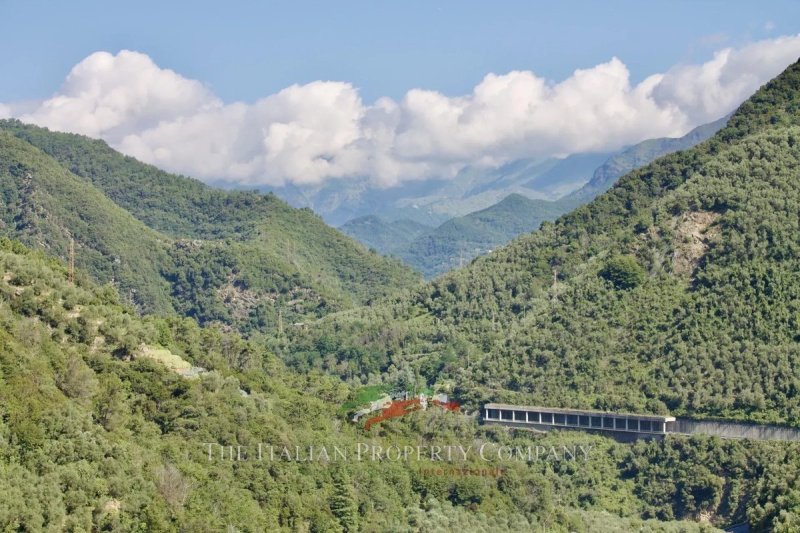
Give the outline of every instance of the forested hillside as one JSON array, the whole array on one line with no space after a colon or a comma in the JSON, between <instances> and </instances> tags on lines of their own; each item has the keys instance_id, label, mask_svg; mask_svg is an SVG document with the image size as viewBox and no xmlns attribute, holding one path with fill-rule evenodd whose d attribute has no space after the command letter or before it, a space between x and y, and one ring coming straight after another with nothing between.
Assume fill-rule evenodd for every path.
<instances>
[{"instance_id":1,"label":"forested hillside","mask_svg":"<svg viewBox=\"0 0 800 533\"><path fill-rule=\"evenodd\" d=\"M65 259L70 237L75 241L75 263L100 282L114 281L126 300L145 312L178 313L196 318L202 322L218 321L243 328L271 331L279 327L363 303L417 283L417 277L397 261L382 258L328 226L309 210L295 210L272 195L217 190L189 178L172 175L113 151L105 143L80 136L52 132L13 121L0 121L0 175L3 233Z\"/></svg>"},{"instance_id":2,"label":"forested hillside","mask_svg":"<svg viewBox=\"0 0 800 533\"><path fill-rule=\"evenodd\" d=\"M730 418L800 425L800 239L800 64L794 64L743 104L715 137L689 150L669 155L622 178L617 185L594 201L460 270L392 303L333 316L318 322L312 332L299 332L285 355L299 367L316 366L367 380L408 371L422 376L427 382L449 386L472 405L489 399L536 404Z\"/></svg>"},{"instance_id":3,"label":"forested hillside","mask_svg":"<svg viewBox=\"0 0 800 533\"><path fill-rule=\"evenodd\" d=\"M162 270L170 269L169 245L163 237L114 204L98 190L63 168L48 156L29 144L0 130L0 222L3 234L15 237L32 246L40 248L57 257L67 258L70 238L74 239L77 252L77 264L97 279L105 282L114 280L122 293L140 303L144 311L170 312L174 310L170 297L169 283L162 276Z\"/></svg>"},{"instance_id":4,"label":"forested hillside","mask_svg":"<svg viewBox=\"0 0 800 533\"><path fill-rule=\"evenodd\" d=\"M368 215L352 219L338 228L344 233L384 255L397 255L397 251L407 245L419 236L433 229L427 226L409 219L403 219L389 222L375 215Z\"/></svg>"},{"instance_id":5,"label":"forested hillside","mask_svg":"<svg viewBox=\"0 0 800 533\"><path fill-rule=\"evenodd\" d=\"M421 233L408 244L400 246L392 252L405 262L421 272L428 279L468 263L476 256L485 254L522 234L537 230L543 221L555 219L565 211L558 202L530 199L518 194L512 194L496 204L486 209L451 219L433 230Z\"/></svg>"},{"instance_id":6,"label":"forested hillside","mask_svg":"<svg viewBox=\"0 0 800 533\"><path fill-rule=\"evenodd\" d=\"M0 528L9 531L111 530L116 531L354 531L358 530L431 531L592 531L635 530L657 532L712 531L711 527L691 523L710 507L719 507L719 523L750 517L755 524L793 524L796 519L778 489L797 480L797 470L770 466L800 452L794 447L697 439L623 445L598 436L554 434L533 441L530 435L477 425L471 417L429 409L366 431L346 421L339 407L356 392L340 380L317 372L296 375L260 344L219 328L200 328L191 318L139 318L109 285L98 288L80 276L77 284L68 284L66 265L4 238L0 243ZM443 462L411 456L406 460L294 460L295 446L353 450L357 445L398 446L458 444L477 447L486 442L507 446L592 446L592 454L584 462L522 461L481 462L474 453L465 461ZM501 477L425 475L425 469L447 467L488 468L504 468ZM258 443L292 449L290 456L256 459ZM217 445L209 459L208 444L234 446L221 460ZM180 371L191 366L207 370L194 377ZM237 446L244 446L245 459L237 460ZM668 522L679 517L689 522Z\"/></svg>"}]
</instances>

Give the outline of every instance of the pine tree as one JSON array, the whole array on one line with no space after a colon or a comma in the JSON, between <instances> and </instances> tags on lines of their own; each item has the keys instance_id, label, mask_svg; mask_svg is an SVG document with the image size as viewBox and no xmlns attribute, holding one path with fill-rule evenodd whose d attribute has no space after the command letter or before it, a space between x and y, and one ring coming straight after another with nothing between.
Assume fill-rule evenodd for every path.
<instances>
[{"instance_id":1,"label":"pine tree","mask_svg":"<svg viewBox=\"0 0 800 533\"><path fill-rule=\"evenodd\" d=\"M337 518L345 533L355 532L358 531L358 511L349 476L345 469L339 468L334 471L333 476L333 493L330 500L330 507L333 514Z\"/></svg>"}]
</instances>

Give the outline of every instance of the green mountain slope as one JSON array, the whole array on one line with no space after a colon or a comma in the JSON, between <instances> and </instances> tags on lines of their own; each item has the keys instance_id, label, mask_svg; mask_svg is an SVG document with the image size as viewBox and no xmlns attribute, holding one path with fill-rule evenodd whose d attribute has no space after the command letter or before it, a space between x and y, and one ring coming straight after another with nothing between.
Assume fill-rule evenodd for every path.
<instances>
[{"instance_id":1,"label":"green mountain slope","mask_svg":"<svg viewBox=\"0 0 800 533\"><path fill-rule=\"evenodd\" d=\"M405 262L423 273L426 278L430 278L464 264L479 255L483 255L508 242L518 235L536 230L543 221L553 219L564 212L557 203L544 200L532 200L518 194L512 194L500 202L486 209L449 220L440 226L417 237L412 242L391 251Z\"/></svg>"},{"instance_id":2,"label":"green mountain slope","mask_svg":"<svg viewBox=\"0 0 800 533\"><path fill-rule=\"evenodd\" d=\"M700 417L721 417L800 425L800 336L800 179L800 64L795 64L744 103L715 137L685 152L674 153L625 176L609 192L536 232L385 307L359 310L320 321L314 331L298 335L292 349L327 353L329 345L357 356L347 369L365 377L381 372L416 371L430 382L450 384L472 403L488 400L678 414ZM313 344L315 336L327 339L325 344Z\"/></svg>"},{"instance_id":3,"label":"green mountain slope","mask_svg":"<svg viewBox=\"0 0 800 533\"><path fill-rule=\"evenodd\" d=\"M105 143L80 136L57 133L11 121L0 121L3 170L4 217L6 233L33 246L42 246L64 258L70 231L76 240L76 263L101 282L114 281L140 310L167 313L175 311L205 321L219 321L248 329L272 330L288 324L365 302L418 282L416 276L397 261L384 259L329 227L310 211L293 209L275 197L252 192L231 192L214 189L188 178L172 175L113 151ZM30 208L30 186L46 199Z\"/></svg>"},{"instance_id":4,"label":"green mountain slope","mask_svg":"<svg viewBox=\"0 0 800 533\"><path fill-rule=\"evenodd\" d=\"M389 222L373 215L367 215L349 221L339 228L342 232L385 255L391 255L399 248L411 242L417 237L433 228L411 220L403 219Z\"/></svg>"},{"instance_id":5,"label":"green mountain slope","mask_svg":"<svg viewBox=\"0 0 800 533\"><path fill-rule=\"evenodd\" d=\"M372 450L460 443L465 446L532 446L532 438L478 426L470 417L430 410L392 421L368 432L343 420L338 407L358 394L339 380L314 372L300 376L288 370L259 343L216 328L200 328L191 319L140 317L121 303L111 287L98 288L85 281L70 285L64 264L0 238L0 526L4 531L238 531L515 531L543 529L556 532L599 530L642 530L667 533L713 531L695 523L643 519L674 511L662 492L664 476L683 476L702 461L709 474L687 480L675 506L687 518L717 494L703 492L704 482L719 480L711 469L727 467L738 471L739 494L766 522L792 515L772 491L790 479L785 468L761 487L754 482L756 470L768 457L779 461L787 452L768 446L731 445L716 460L707 459L708 440L627 447L597 436L581 438L580 444L594 449L590 461L566 463L510 461L491 463L491 468L504 468L503 477L425 474L440 468L487 469L487 463L471 452L466 462L447 463L410 454L407 460L371 460ZM569 435L552 434L534 443L543 446L576 445ZM324 446L333 459L316 459ZM195 378L179 371L193 364ZM756 459L750 464L740 461L747 453ZM371 448L358 458L359 445Z\"/></svg>"},{"instance_id":6,"label":"green mountain slope","mask_svg":"<svg viewBox=\"0 0 800 533\"><path fill-rule=\"evenodd\" d=\"M44 530L184 531L191 530L340 531L714 531L714 527L747 521L755 531L796 531L800 525L800 449L796 443L770 443L679 437L624 446L599 436L555 432L542 437L477 424L474 418L430 410L383 423L367 433L345 421L339 407L358 396L357 383L426 383L451 392L470 409L486 399L774 421L798 425L800 285L800 62L748 100L714 138L690 150L671 155L626 176L595 201L463 269L388 301L331 315L267 341L301 374L284 367L257 335L248 341L222 327L200 328L192 319L139 317L110 286L96 287L80 272L76 285L66 282L66 266L48 255L30 235L58 234L66 213L47 203L63 187L78 187L27 146L6 140L8 153L34 168L31 180L5 178L4 198L14 199L25 223L8 227L43 250L37 252L0 238L0 528L13 531ZM361 443L389 446L502 444L509 447L591 445L594 451L587 462L508 461L501 476L426 475L446 463L412 457L407 461L236 461L208 456L206 442L245 447L245 455L261 443L288 447L324 444L351 449ZM228 251L258 267L261 255L246 256L250 240L181 239L169 244L175 267L189 287L203 288L202 273L230 267L212 262ZM255 226L252 240L265 230L290 235L307 211L287 220L278 212L266 227ZM289 260L301 266L306 256L287 248L294 238L280 242ZM178 371L189 365L210 370L191 380ZM350 384L322 374L319 369L348 376ZM473 456L465 465L473 469L487 465ZM180 263L201 258L197 272ZM17 178L13 164L5 172Z\"/></svg>"},{"instance_id":7,"label":"green mountain slope","mask_svg":"<svg viewBox=\"0 0 800 533\"><path fill-rule=\"evenodd\" d=\"M104 282L114 280L122 292L138 291L137 301L142 302L144 311L170 312L174 310L169 297L170 286L162 276L162 270L171 268L168 240L143 224L112 202L94 187L69 172L41 151L4 131L0 131L0 192L2 199L0 216L5 234L13 236L32 246L38 246L61 258L67 258L70 238L75 240L76 266L90 272L97 279Z\"/></svg>"}]
</instances>

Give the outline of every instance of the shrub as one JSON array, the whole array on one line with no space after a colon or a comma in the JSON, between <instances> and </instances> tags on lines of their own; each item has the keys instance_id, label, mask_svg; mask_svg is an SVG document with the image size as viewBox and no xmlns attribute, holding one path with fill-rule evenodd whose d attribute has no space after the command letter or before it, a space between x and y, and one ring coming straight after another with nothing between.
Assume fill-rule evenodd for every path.
<instances>
[{"instance_id":1,"label":"shrub","mask_svg":"<svg viewBox=\"0 0 800 533\"><path fill-rule=\"evenodd\" d=\"M599 274L603 278L611 282L617 289L631 289L639 285L644 281L645 275L644 269L640 266L635 257L628 255L615 255L608 260Z\"/></svg>"}]
</instances>

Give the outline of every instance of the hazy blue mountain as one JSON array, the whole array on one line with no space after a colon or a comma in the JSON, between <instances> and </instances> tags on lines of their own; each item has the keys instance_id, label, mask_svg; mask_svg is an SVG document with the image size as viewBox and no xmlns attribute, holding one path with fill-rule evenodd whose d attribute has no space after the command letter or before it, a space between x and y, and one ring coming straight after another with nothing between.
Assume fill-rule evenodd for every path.
<instances>
[{"instance_id":1,"label":"hazy blue mountain","mask_svg":"<svg viewBox=\"0 0 800 533\"><path fill-rule=\"evenodd\" d=\"M332 180L320 185L310 186L299 186L290 184L283 187L264 189L271 191L294 207L307 207L320 215L331 226L340 226L351 220L368 215L378 215L385 220L397 220L408 218L430 226L436 226L453 216L446 213L439 213L427 206L416 205L412 199L427 197L434 194L436 190L445 186L444 180L432 180L409 182L400 186L382 189L372 187L365 177L346 180Z\"/></svg>"},{"instance_id":2,"label":"hazy blue mountain","mask_svg":"<svg viewBox=\"0 0 800 533\"><path fill-rule=\"evenodd\" d=\"M552 193L567 184L585 183L582 187L556 200L532 199L521 193L513 192L494 205L459 217L455 217L430 230L409 238L410 232L398 234L391 225L374 216L368 231L354 232L341 228L348 234L383 253L397 256L429 278L455 268L508 242L519 235L536 230L543 221L552 220L591 200L608 189L623 175L664 155L691 147L711 137L726 124L729 115L716 121L696 128L680 138L663 138L647 140L614 154L576 154L563 159L542 161L520 160L500 167L492 175L495 179L484 178L481 185L470 188L468 198L473 201L502 191L523 189ZM534 176L525 183L528 188L518 186L522 176ZM579 176L591 175L589 182ZM471 175L471 182L482 181ZM452 205L456 202L444 200L446 205ZM586 170L590 165L594 165L591 171Z\"/></svg>"},{"instance_id":3,"label":"hazy blue mountain","mask_svg":"<svg viewBox=\"0 0 800 533\"><path fill-rule=\"evenodd\" d=\"M561 160L547 171L535 177L523 185L536 190L547 190L559 196L573 191L587 183L587 176L591 176L597 168L609 159L610 153L604 152L602 153L581 153L571 155Z\"/></svg>"},{"instance_id":4,"label":"hazy blue mountain","mask_svg":"<svg viewBox=\"0 0 800 533\"><path fill-rule=\"evenodd\" d=\"M678 151L690 148L708 139L725 126L731 115L727 115L711 123L699 126L680 138L662 138L646 140L627 149L611 157L595 170L590 180L582 187L566 197L576 200L580 203L590 200L609 189L620 177L635 169L645 165L664 155Z\"/></svg>"},{"instance_id":5,"label":"hazy blue mountain","mask_svg":"<svg viewBox=\"0 0 800 533\"><path fill-rule=\"evenodd\" d=\"M435 179L407 182L395 187L377 189L371 186L366 178L331 180L321 185L300 187L292 185L269 189L295 207L308 207L318 213L331 225L340 226L351 220L368 215L376 215L387 221L408 219L434 227L450 219L490 207L513 193L532 199L555 200L578 189L590 180L595 169L612 154L609 153L579 154L562 159L520 159L495 168L469 166L450 179Z\"/></svg>"}]
</instances>

